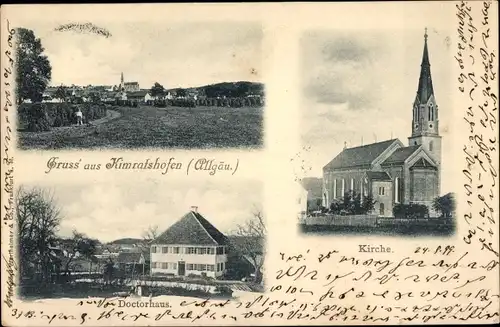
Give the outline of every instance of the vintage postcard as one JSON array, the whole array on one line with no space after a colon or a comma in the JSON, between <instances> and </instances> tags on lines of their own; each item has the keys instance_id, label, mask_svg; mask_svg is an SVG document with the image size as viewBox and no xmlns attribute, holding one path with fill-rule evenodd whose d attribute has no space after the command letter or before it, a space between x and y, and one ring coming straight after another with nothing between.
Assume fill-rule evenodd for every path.
<instances>
[{"instance_id":1,"label":"vintage postcard","mask_svg":"<svg viewBox=\"0 0 500 327\"><path fill-rule=\"evenodd\" d=\"M499 236L498 37L498 3L492 1L394 2L327 3L9 5L1 7L1 100L2 326L165 326L499 324L500 320Z\"/></svg>"}]
</instances>

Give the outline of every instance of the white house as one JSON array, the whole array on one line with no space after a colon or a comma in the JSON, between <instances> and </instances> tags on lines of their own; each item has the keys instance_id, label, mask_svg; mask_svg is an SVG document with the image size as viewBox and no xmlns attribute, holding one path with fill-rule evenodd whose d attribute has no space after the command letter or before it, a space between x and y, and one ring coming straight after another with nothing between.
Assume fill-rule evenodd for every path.
<instances>
[{"instance_id":1,"label":"white house","mask_svg":"<svg viewBox=\"0 0 500 327\"><path fill-rule=\"evenodd\" d=\"M229 239L200 214L198 212L197 207L192 207L190 211L158 237L152 244L151 249L151 274L171 274L180 276L197 275L204 275L215 278L223 275L226 268L227 256L227 250L229 243Z\"/></svg>"},{"instance_id":2,"label":"white house","mask_svg":"<svg viewBox=\"0 0 500 327\"><path fill-rule=\"evenodd\" d=\"M300 182L297 188L297 192L296 201L298 217L300 219L305 217L307 213L308 199L308 192Z\"/></svg>"}]
</instances>

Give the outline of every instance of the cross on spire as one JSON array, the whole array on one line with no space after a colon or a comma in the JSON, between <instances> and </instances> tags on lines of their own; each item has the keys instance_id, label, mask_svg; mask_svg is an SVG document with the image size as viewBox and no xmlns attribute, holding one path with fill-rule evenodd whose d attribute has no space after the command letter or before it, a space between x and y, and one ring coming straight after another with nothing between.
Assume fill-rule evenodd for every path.
<instances>
[{"instance_id":1,"label":"cross on spire","mask_svg":"<svg viewBox=\"0 0 500 327\"><path fill-rule=\"evenodd\" d=\"M425 31L424 38L426 42L428 37L427 31L427 28L426 26Z\"/></svg>"}]
</instances>

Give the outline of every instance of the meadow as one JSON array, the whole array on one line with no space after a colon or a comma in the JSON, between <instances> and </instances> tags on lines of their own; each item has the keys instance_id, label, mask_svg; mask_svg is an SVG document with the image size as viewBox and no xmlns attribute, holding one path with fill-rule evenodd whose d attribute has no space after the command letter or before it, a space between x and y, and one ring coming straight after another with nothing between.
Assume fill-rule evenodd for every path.
<instances>
[{"instance_id":1,"label":"meadow","mask_svg":"<svg viewBox=\"0 0 500 327\"><path fill-rule=\"evenodd\" d=\"M244 107L238 108L201 106L192 108L180 107L172 107L160 108L152 106L126 107L111 106L107 109L106 116L100 119L93 121L91 125L54 127L49 131L35 132L19 130L18 135L19 148L24 150L37 149L102 149L175 148L183 149L188 148L202 149L213 148L240 148L255 149L263 147L263 108L257 107Z\"/></svg>"}]
</instances>

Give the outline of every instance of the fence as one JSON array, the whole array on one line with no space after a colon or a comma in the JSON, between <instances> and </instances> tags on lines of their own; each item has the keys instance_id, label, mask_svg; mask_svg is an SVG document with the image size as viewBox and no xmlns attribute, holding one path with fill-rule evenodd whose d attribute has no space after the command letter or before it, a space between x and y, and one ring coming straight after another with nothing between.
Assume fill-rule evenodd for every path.
<instances>
[{"instance_id":1,"label":"fence","mask_svg":"<svg viewBox=\"0 0 500 327\"><path fill-rule=\"evenodd\" d=\"M324 215L326 216L308 217L302 220L302 223L306 225L327 226L362 226L371 227L377 225L377 215L348 215L344 216L338 215Z\"/></svg>"},{"instance_id":2,"label":"fence","mask_svg":"<svg viewBox=\"0 0 500 327\"><path fill-rule=\"evenodd\" d=\"M447 226L453 224L453 219L440 217L438 218L405 218L383 217L379 217L376 215L348 215L344 216L338 215L325 215L323 216L311 216L300 219L300 224L308 226L347 226L370 227L382 227L386 226L405 227L409 227L422 225L429 226Z\"/></svg>"}]
</instances>

